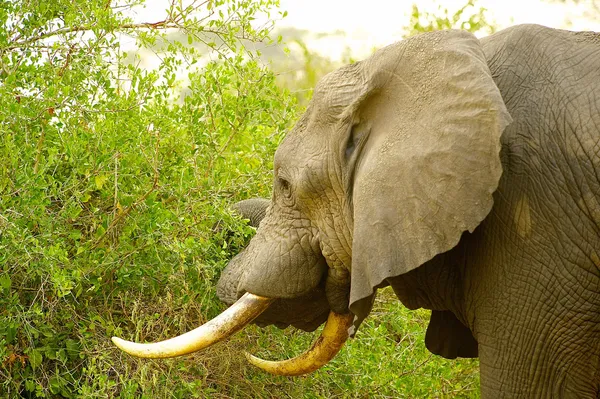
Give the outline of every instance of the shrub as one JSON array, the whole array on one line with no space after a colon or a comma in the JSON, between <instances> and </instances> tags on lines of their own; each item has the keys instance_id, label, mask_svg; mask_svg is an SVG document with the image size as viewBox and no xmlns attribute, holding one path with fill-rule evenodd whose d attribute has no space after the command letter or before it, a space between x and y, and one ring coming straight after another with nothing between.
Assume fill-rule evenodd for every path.
<instances>
[{"instance_id":1,"label":"shrub","mask_svg":"<svg viewBox=\"0 0 600 399\"><path fill-rule=\"evenodd\" d=\"M232 202L253 195L268 195L272 153L294 113L294 101L275 85L273 74L261 66L254 55L240 46L240 40L267 40L268 29L256 30L249 24L255 14L271 9L273 1L212 1L203 3L206 21L172 5L169 17L152 25L135 23L105 1L3 2L0 13L0 52L1 56L0 119L0 395L43 397L136 396L138 391L158 383L140 375L135 362L114 362L121 357L108 340L114 334L137 339L158 339L190 329L221 310L212 290L220 269L252 232L226 210ZM155 71L141 68L138 56L122 51L119 40L125 34L134 35L141 46L152 48L163 60ZM190 40L185 44L170 40L170 32L159 29L178 26ZM178 80L182 69L188 69L189 88L183 92ZM195 68L201 55L208 63L202 68Z\"/></svg>"}]
</instances>

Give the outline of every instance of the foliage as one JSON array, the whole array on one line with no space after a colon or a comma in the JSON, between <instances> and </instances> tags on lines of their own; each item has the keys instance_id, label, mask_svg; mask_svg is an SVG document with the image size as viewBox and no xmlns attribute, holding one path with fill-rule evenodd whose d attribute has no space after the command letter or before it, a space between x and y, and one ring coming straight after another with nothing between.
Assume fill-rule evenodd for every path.
<instances>
[{"instance_id":1,"label":"foliage","mask_svg":"<svg viewBox=\"0 0 600 399\"><path fill-rule=\"evenodd\" d=\"M279 84L290 91L295 97L300 107L305 108L312 97L314 88L321 77L330 72L343 65L352 63L356 61L349 53L340 61L334 61L311 50L303 39L297 38L288 44L294 48L294 52L300 54L294 54L278 64L272 66L273 70L277 73Z\"/></svg>"},{"instance_id":2,"label":"foliage","mask_svg":"<svg viewBox=\"0 0 600 399\"><path fill-rule=\"evenodd\" d=\"M477 394L476 361L452 362L430 356L422 344L428 312L408 312L386 290L359 334L332 364L309 378L287 379L264 375L245 364L239 350L261 347L258 353L270 357L290 355L306 348L313 336L289 330L251 328L225 344L186 358L155 361L133 359L117 350L108 339L113 335L146 342L185 332L219 313L223 308L214 295L214 286L221 269L254 232L227 210L237 200L269 193L273 151L298 112L294 97L277 86L275 76L261 65L256 53L248 50L250 41L269 41L271 21L257 27L256 21L275 12L276 0L170 1L163 20L139 23L127 16L145 0L121 2L107 0L39 2L0 0L0 141L0 397L76 398L303 397L311 398L424 397L440 396L469 397ZM139 54L120 47L125 38L134 38L138 47L153 50L161 63L156 69L145 69ZM312 86L326 67L310 72L314 62L305 62L307 85Z\"/></svg>"},{"instance_id":3,"label":"foliage","mask_svg":"<svg viewBox=\"0 0 600 399\"><path fill-rule=\"evenodd\" d=\"M439 4L437 13L424 12L419 9L417 3L413 4L410 22L406 30L406 36L411 36L419 33L447 29L460 29L475 33L481 32L490 34L495 32L497 28L495 24L484 7L480 7L476 5L476 0L468 0L465 4L453 13L448 9Z\"/></svg>"},{"instance_id":4,"label":"foliage","mask_svg":"<svg viewBox=\"0 0 600 399\"><path fill-rule=\"evenodd\" d=\"M141 2L111 5L105 0L82 2L4 2L0 8L0 104L0 232L0 396L63 397L135 397L139 391L164 385L163 396L174 386L140 377L137 364L115 352L108 338L114 334L141 339L156 339L191 328L221 310L212 288L219 271L250 232L226 210L231 202L251 195L268 194L270 157L294 112L292 98L276 87L273 74L262 68L252 53L245 51L239 40L266 40L270 28L254 29L250 23L257 14L272 9L274 1L208 1L183 7L177 2L170 3L166 20L150 23L133 23L122 11ZM162 43L158 70L146 70L118 46L122 34L132 35L141 47ZM214 59L200 69L194 67L200 56L195 47L167 41L165 28L176 27L187 33L190 42L205 41ZM189 94L179 103L178 72L182 68L189 70ZM186 398L194 384L183 383L172 392Z\"/></svg>"}]
</instances>

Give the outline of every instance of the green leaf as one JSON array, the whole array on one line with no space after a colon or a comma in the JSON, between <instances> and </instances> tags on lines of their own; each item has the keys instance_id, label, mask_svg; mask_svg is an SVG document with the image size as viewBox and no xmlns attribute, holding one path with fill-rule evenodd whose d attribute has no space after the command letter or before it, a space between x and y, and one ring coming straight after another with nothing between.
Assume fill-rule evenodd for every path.
<instances>
[{"instance_id":1,"label":"green leaf","mask_svg":"<svg viewBox=\"0 0 600 399\"><path fill-rule=\"evenodd\" d=\"M71 339L67 339L65 342L65 345L67 350L70 354L73 353L77 353L79 350L79 343L76 341Z\"/></svg>"},{"instance_id":2,"label":"green leaf","mask_svg":"<svg viewBox=\"0 0 600 399\"><path fill-rule=\"evenodd\" d=\"M31 366L34 371L41 365L43 359L42 354L39 350L34 348L30 350L28 354L29 358L29 361Z\"/></svg>"},{"instance_id":3,"label":"green leaf","mask_svg":"<svg viewBox=\"0 0 600 399\"><path fill-rule=\"evenodd\" d=\"M96 188L99 190L101 190L106 181L107 181L108 177L107 175L96 175L94 178Z\"/></svg>"},{"instance_id":4,"label":"green leaf","mask_svg":"<svg viewBox=\"0 0 600 399\"><path fill-rule=\"evenodd\" d=\"M0 288L4 289L5 290L9 290L11 286L11 279L9 275L7 274L2 274L4 275L0 275Z\"/></svg>"},{"instance_id":5,"label":"green leaf","mask_svg":"<svg viewBox=\"0 0 600 399\"><path fill-rule=\"evenodd\" d=\"M30 392L34 392L36 387L36 385L34 381L29 379L28 378L25 382L25 387L26 391Z\"/></svg>"}]
</instances>

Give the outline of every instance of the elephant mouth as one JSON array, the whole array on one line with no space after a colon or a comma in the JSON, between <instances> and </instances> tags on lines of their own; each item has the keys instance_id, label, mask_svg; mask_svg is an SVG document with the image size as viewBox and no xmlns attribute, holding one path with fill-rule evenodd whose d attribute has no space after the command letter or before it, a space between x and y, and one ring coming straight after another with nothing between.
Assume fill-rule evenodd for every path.
<instances>
[{"instance_id":1,"label":"elephant mouth","mask_svg":"<svg viewBox=\"0 0 600 399\"><path fill-rule=\"evenodd\" d=\"M204 349L228 338L245 327L269 307L275 299L263 297L249 293L245 294L226 310L215 318L193 330L179 336L163 341L152 343L138 343L127 341L117 337L112 337L113 343L122 350L134 356L145 358L167 358L185 355ZM313 372L329 362L342 348L348 337L348 330L352 323L353 317L352 313L340 314L331 311L321 335L315 342L310 349L298 356L284 361L267 361L248 354L245 355L250 363L272 374L287 376L295 376Z\"/></svg>"}]
</instances>

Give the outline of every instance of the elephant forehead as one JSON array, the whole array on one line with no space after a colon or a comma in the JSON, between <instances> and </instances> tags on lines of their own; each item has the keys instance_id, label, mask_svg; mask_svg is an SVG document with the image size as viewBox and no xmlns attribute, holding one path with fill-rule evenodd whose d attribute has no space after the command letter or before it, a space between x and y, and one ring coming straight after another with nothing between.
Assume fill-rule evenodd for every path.
<instances>
[{"instance_id":1,"label":"elephant forehead","mask_svg":"<svg viewBox=\"0 0 600 399\"><path fill-rule=\"evenodd\" d=\"M279 165L299 162L305 165L313 157L318 158L328 151L337 150L337 140L341 134L346 133L346 128L351 115L359 100L367 90L367 85L361 69L357 64L352 64L331 73L322 78L316 88L312 99L306 111L293 128L286 136L280 145L275 155L275 165Z\"/></svg>"},{"instance_id":2,"label":"elephant forehead","mask_svg":"<svg viewBox=\"0 0 600 399\"><path fill-rule=\"evenodd\" d=\"M279 146L275 154L274 163L276 169L282 166L291 167L304 167L316 160L320 159L332 146L332 138L329 131L337 125L322 119L313 119L305 114L292 130L288 133Z\"/></svg>"},{"instance_id":3,"label":"elephant forehead","mask_svg":"<svg viewBox=\"0 0 600 399\"><path fill-rule=\"evenodd\" d=\"M284 140L278 148L275 154L274 163L275 175L278 177L283 177L287 179L295 177L306 176L306 171L317 169L321 169L322 165L326 160L329 146L322 136L317 135L309 136L304 135L300 136L292 136L290 133Z\"/></svg>"}]
</instances>

